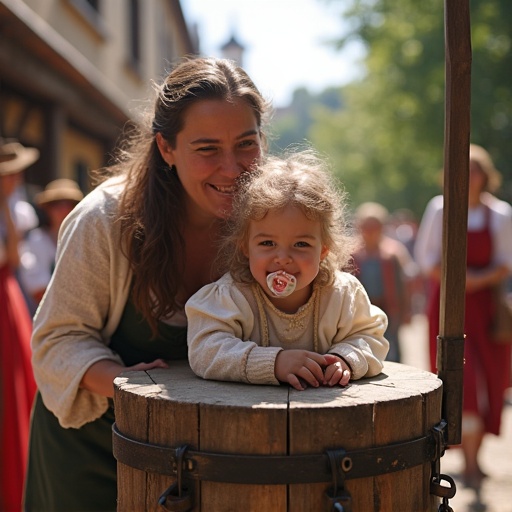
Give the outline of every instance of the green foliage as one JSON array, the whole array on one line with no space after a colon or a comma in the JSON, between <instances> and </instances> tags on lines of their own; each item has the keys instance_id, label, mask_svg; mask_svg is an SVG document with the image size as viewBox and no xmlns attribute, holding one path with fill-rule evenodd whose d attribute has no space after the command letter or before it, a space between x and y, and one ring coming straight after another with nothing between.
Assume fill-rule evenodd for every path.
<instances>
[{"instance_id":1,"label":"green foliage","mask_svg":"<svg viewBox=\"0 0 512 512\"><path fill-rule=\"evenodd\" d=\"M441 191L439 181L443 160L444 122L444 83L445 67L444 44L444 5L442 0L330 0L340 6L340 16L344 16L353 29L335 44L341 49L350 40L357 39L363 42L368 51L365 61L366 73L364 78L341 89L337 94L343 98L342 108L335 108L310 97L299 116L283 119L283 126L289 125L290 141L295 136L309 139L321 152L330 156L336 172L345 184L354 204L369 200L379 201L390 209L409 208L420 217L428 198ZM510 86L510 71L512 67L512 34L510 30L512 7L510 0L474 0L470 3L472 36L472 74L471 141L487 147L504 176L504 186L500 195L510 201L512 197L512 90ZM307 128L307 133L300 133L299 122Z\"/></svg>"},{"instance_id":2,"label":"green foliage","mask_svg":"<svg viewBox=\"0 0 512 512\"><path fill-rule=\"evenodd\" d=\"M321 106L331 111L335 111L341 109L343 105L341 93L339 89L333 88L328 88L318 95L313 95L304 88L300 88L294 92L292 102L288 108L279 110L276 114L272 124L274 132L271 142L271 152L278 153L291 145L303 143L309 140L309 132L314 120L314 111L317 106Z\"/></svg>"}]
</instances>

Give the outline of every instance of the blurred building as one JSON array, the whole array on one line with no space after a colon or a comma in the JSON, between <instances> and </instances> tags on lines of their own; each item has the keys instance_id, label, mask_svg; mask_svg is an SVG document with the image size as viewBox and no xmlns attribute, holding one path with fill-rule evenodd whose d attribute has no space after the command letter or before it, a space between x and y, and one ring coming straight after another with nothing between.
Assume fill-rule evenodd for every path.
<instances>
[{"instance_id":1,"label":"blurred building","mask_svg":"<svg viewBox=\"0 0 512 512\"><path fill-rule=\"evenodd\" d=\"M188 29L179 0L0 0L0 137L17 139L25 145L37 147L41 154L40 160L27 171L26 182L37 188L60 176L77 180L85 193L90 189L88 171L106 164L126 122L135 118L144 102L151 97L151 81L160 79L171 63L183 56L198 54L198 37Z\"/></svg>"},{"instance_id":2,"label":"blurred building","mask_svg":"<svg viewBox=\"0 0 512 512\"><path fill-rule=\"evenodd\" d=\"M239 67L244 67L244 63L243 58L244 58L245 46L241 44L233 33L230 38L226 43L221 46L222 56L224 58L232 60L236 62Z\"/></svg>"}]
</instances>

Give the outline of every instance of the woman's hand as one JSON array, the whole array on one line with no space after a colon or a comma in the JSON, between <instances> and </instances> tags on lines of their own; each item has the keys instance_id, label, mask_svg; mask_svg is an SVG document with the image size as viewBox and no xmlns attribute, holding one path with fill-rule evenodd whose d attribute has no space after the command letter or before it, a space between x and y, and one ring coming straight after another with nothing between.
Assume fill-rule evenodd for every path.
<instances>
[{"instance_id":1,"label":"woman's hand","mask_svg":"<svg viewBox=\"0 0 512 512\"><path fill-rule=\"evenodd\" d=\"M158 368L169 368L169 365L162 359L157 359L149 363L139 363L130 367L126 367L123 371L144 371L153 369Z\"/></svg>"},{"instance_id":2,"label":"woman's hand","mask_svg":"<svg viewBox=\"0 0 512 512\"><path fill-rule=\"evenodd\" d=\"M500 265L480 271L476 271L468 270L466 273L466 293L471 293L480 290L484 288L491 287L499 283L508 276L508 268L504 265Z\"/></svg>"},{"instance_id":3,"label":"woman's hand","mask_svg":"<svg viewBox=\"0 0 512 512\"><path fill-rule=\"evenodd\" d=\"M304 350L294 350L283 350L278 353L275 363L275 376L281 382L287 382L293 387L298 390L304 390L308 384L315 387L325 384L323 367L327 365L326 357L317 353Z\"/></svg>"},{"instance_id":4,"label":"woman's hand","mask_svg":"<svg viewBox=\"0 0 512 512\"><path fill-rule=\"evenodd\" d=\"M349 382L351 377L351 372L350 368L344 360L338 356L331 354L326 354L325 357L327 364L325 371L325 377L326 385L330 386L334 386L338 384L342 386L346 386Z\"/></svg>"}]
</instances>

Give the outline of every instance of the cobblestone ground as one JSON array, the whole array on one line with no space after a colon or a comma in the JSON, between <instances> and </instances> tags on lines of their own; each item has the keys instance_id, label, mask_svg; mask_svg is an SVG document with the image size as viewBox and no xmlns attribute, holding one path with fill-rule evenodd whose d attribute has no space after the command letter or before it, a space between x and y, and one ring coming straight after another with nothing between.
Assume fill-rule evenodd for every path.
<instances>
[{"instance_id":1,"label":"cobblestone ground","mask_svg":"<svg viewBox=\"0 0 512 512\"><path fill-rule=\"evenodd\" d=\"M484 480L480 492L464 487L460 477L463 468L462 451L456 447L450 447L441 460L441 472L454 478L457 488L456 496L448 502L455 512L474 512L478 511L493 512L512 512L512 404L505 405L500 436L485 436L481 454L481 467L489 476ZM400 337L403 363L415 367L428 370L427 327L426 318L422 315L414 315L412 323L401 328ZM512 391L508 396L510 403L512 398Z\"/></svg>"}]
</instances>

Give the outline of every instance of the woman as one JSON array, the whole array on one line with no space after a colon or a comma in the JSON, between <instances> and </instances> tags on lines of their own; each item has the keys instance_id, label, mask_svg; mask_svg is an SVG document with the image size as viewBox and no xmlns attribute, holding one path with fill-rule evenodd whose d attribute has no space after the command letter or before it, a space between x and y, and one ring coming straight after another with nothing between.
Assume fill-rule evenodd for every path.
<instances>
[{"instance_id":1,"label":"woman","mask_svg":"<svg viewBox=\"0 0 512 512\"><path fill-rule=\"evenodd\" d=\"M201 287L217 277L212 270L220 227L231 208L232 194L239 176L260 160L264 147L263 126L268 106L246 73L228 60L197 59L185 61L173 69L159 89L153 111L147 123L121 153L122 159L111 170L116 176L103 183L79 204L62 225L54 275L35 318L33 341L33 366L40 391L34 407L28 475L25 497L26 510L116 510L116 462L112 455L111 441L113 381L123 371L168 367L164 360L186 358L186 320L183 309L186 300Z\"/></svg>"},{"instance_id":2,"label":"woman","mask_svg":"<svg viewBox=\"0 0 512 512\"><path fill-rule=\"evenodd\" d=\"M26 303L14 274L19 264L19 242L25 231L37 218L30 204L16 199L16 190L22 181L21 172L38 159L39 153L36 148L26 148L17 142L0 143L0 451L1 455L0 474L0 511L21 511L23 482L28 448L29 418L35 391L35 384L30 364L30 340L32 325Z\"/></svg>"},{"instance_id":3,"label":"woman","mask_svg":"<svg viewBox=\"0 0 512 512\"><path fill-rule=\"evenodd\" d=\"M505 390L510 384L510 345L493 343L491 331L493 316L493 287L512 273L512 207L506 202L499 200L489 193L496 191L500 183L500 176L486 150L478 145L470 144L467 248L466 298L465 307L465 342L464 395L462 425L462 447L465 463L463 478L468 487L478 488L485 475L478 462L479 452L485 432L499 435ZM415 249L415 256L421 268L431 280L433 284L428 306L430 354L432 371L435 371L436 351L436 339L439 332L440 268L442 236L442 196L436 196L428 204L419 229Z\"/></svg>"}]
</instances>

